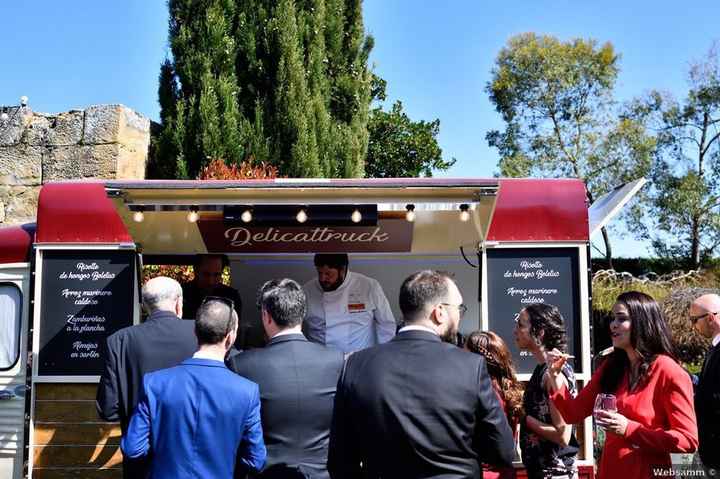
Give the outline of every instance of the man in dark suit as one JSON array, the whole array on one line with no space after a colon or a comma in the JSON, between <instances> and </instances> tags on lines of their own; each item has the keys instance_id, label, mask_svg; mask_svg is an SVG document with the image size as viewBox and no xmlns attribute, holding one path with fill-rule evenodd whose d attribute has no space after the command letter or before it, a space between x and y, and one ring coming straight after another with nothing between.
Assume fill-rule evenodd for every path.
<instances>
[{"instance_id":1,"label":"man in dark suit","mask_svg":"<svg viewBox=\"0 0 720 479\"><path fill-rule=\"evenodd\" d=\"M690 308L690 319L693 326L700 334L712 341L712 346L705 357L695 392L695 406L698 425L699 441L698 451L705 468L720 470L720 297L716 294L706 294L693 301Z\"/></svg>"},{"instance_id":2,"label":"man in dark suit","mask_svg":"<svg viewBox=\"0 0 720 479\"><path fill-rule=\"evenodd\" d=\"M338 385L331 434L328 465L331 477L335 479L376 478L421 478L465 479L482 477L481 462L505 466L511 465L514 454L513 435L493 388L482 356L464 351L453 344L465 306L460 292L453 280L445 273L427 270L410 275L402 284L399 298L405 324L390 342L354 353L348 360Z\"/></svg>"},{"instance_id":3,"label":"man in dark suit","mask_svg":"<svg viewBox=\"0 0 720 479\"><path fill-rule=\"evenodd\" d=\"M192 356L197 349L197 341L194 333L193 322L181 320L183 299L181 287L175 280L165 277L157 277L148 281L142 288L143 306L150 316L144 323L119 330L107 339L107 349L105 357L105 368L98 385L96 405L99 416L106 421L120 421L123 437L126 433L131 415L137 405L144 373L173 366ZM145 478L147 465L145 460L135 461L123 458L123 478Z\"/></svg>"},{"instance_id":4,"label":"man in dark suit","mask_svg":"<svg viewBox=\"0 0 720 479\"><path fill-rule=\"evenodd\" d=\"M194 325L199 347L197 352L177 366L146 374L143 380L142 395L121 445L124 454L132 458L151 456L150 477L154 479L175 478L231 478L236 460L252 471L260 470L265 462L266 452L263 442L260 418L260 398L257 384L230 372L224 364L225 355L235 342L238 320L231 303L223 298L211 298L201 304Z\"/></svg>"},{"instance_id":5,"label":"man in dark suit","mask_svg":"<svg viewBox=\"0 0 720 479\"><path fill-rule=\"evenodd\" d=\"M341 351L309 342L301 332L301 325L306 312L306 298L301 285L290 279L280 279L267 282L259 289L258 304L265 333L270 340L266 348L247 351L230 359L230 369L258 384L260 388L262 421L265 441L268 452L267 465L260 477L264 479L276 478L303 477L318 479L329 477L326 465L330 426L336 385L343 365L343 355ZM244 471L238 471L238 477Z\"/></svg>"}]
</instances>

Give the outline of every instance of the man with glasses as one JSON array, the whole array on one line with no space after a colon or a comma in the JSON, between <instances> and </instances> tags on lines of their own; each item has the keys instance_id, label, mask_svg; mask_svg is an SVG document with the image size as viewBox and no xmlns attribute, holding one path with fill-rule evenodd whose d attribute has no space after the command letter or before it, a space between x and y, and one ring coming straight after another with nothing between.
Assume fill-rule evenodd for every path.
<instances>
[{"instance_id":1,"label":"man with glasses","mask_svg":"<svg viewBox=\"0 0 720 479\"><path fill-rule=\"evenodd\" d=\"M270 339L266 348L247 351L232 358L229 365L230 369L258 384L261 392L261 412L264 436L268 449L267 467L259 477L263 479L305 477L316 479L328 478L327 465L327 453L334 398L338 378L343 366L343 355L340 351L309 342L301 332L301 326L306 310L306 299L302 287L292 279L277 279L266 282L258 291L258 306L266 336Z\"/></svg>"},{"instance_id":2,"label":"man with glasses","mask_svg":"<svg viewBox=\"0 0 720 479\"><path fill-rule=\"evenodd\" d=\"M199 348L192 356L175 367L150 373L144 376L141 399L132 417L127 433L121 442L122 453L131 458L151 456L150 478L232 478L236 461L248 470L257 471L263 467L266 457L260 417L260 401L258 385L229 371L224 363L225 355L235 342L238 323L238 317L230 301L220 297L208 297L200 306L194 326Z\"/></svg>"},{"instance_id":3,"label":"man with glasses","mask_svg":"<svg viewBox=\"0 0 720 479\"><path fill-rule=\"evenodd\" d=\"M123 437L126 434L131 415L137 405L142 385L142 378L146 373L174 366L191 356L197 349L197 341L194 333L193 322L181 320L183 309L183 299L181 285L171 278L159 276L148 280L142 288L143 307L149 316L144 323L121 329L110 336L107 340L107 350L105 356L105 367L98 386L96 402L97 411L102 419L109 421L119 421ZM124 456L123 461L123 478L142 479L146 477L148 463L144 459L132 460Z\"/></svg>"},{"instance_id":4,"label":"man with glasses","mask_svg":"<svg viewBox=\"0 0 720 479\"><path fill-rule=\"evenodd\" d=\"M401 285L399 300L405 324L390 342L355 353L349 357L338 384L331 433L328 466L332 479L364 477L369 478L438 477L457 479L482 476L481 462L510 467L514 456L513 434L495 393L482 356L462 350L454 344L464 307L462 295L454 281L445 273L428 270L412 274Z\"/></svg>"},{"instance_id":5,"label":"man with glasses","mask_svg":"<svg viewBox=\"0 0 720 479\"><path fill-rule=\"evenodd\" d=\"M706 355L703 364L695 394L695 406L698 425L699 441L698 452L705 467L720 470L720 296L716 294L705 294L694 300L689 308L690 320L695 330L703 336L712 340L712 346Z\"/></svg>"}]
</instances>

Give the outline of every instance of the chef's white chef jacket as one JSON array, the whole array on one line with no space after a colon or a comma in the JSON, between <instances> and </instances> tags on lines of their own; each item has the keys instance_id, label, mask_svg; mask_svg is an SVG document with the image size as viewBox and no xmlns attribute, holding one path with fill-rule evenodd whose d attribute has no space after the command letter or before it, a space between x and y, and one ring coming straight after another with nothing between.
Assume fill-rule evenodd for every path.
<instances>
[{"instance_id":1,"label":"chef's white chef jacket","mask_svg":"<svg viewBox=\"0 0 720 479\"><path fill-rule=\"evenodd\" d=\"M308 340L339 349L345 353L349 353L388 341L396 334L396 323L388 301L378 281L361 274L348 270L344 281L335 291L324 292L316 278L303 285L307 298L308 309L302 329Z\"/></svg>"}]
</instances>

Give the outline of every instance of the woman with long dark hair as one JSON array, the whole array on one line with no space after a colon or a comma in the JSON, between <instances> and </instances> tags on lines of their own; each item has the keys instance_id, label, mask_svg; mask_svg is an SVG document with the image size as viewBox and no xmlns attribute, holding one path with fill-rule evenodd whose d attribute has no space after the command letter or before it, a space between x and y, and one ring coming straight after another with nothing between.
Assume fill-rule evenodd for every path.
<instances>
[{"instance_id":1,"label":"woman with long dark hair","mask_svg":"<svg viewBox=\"0 0 720 479\"><path fill-rule=\"evenodd\" d=\"M607 433L599 468L599 478L664 476L671 466L670 453L685 453L694 451L699 443L693 401L693 391L690 377L676 361L670 331L659 306L653 298L644 293L632 291L621 294L612 309L613 317L609 327L614 350L593 375L591 380L574 400L559 379L559 371L567 357L556 350L548 354L549 369L548 376L552 390L551 399L568 423L576 423L593 413L596 397L600 394L615 395L617 412L596 410L596 421Z\"/></svg>"},{"instance_id":2,"label":"woman with long dark hair","mask_svg":"<svg viewBox=\"0 0 720 479\"><path fill-rule=\"evenodd\" d=\"M522 402L523 389L516 376L511 353L502 338L492 331L475 331L466 338L464 346L466 350L484 356L493 387L503 408L511 428L515 432L520 419L523 415ZM515 470L512 466L503 468L488 465L484 465L483 479L510 479L516 477Z\"/></svg>"},{"instance_id":3,"label":"woman with long dark hair","mask_svg":"<svg viewBox=\"0 0 720 479\"><path fill-rule=\"evenodd\" d=\"M519 349L530 352L538 363L525 389L523 400L523 405L526 415L521 423L520 436L520 446L523 460L529 479L563 478L568 479L577 478L576 456L578 449L571 424L565 422L560 414L549 400L549 388L545 374L548 367L546 360L546 352L553 350L565 351L567 343L566 331L563 318L557 307L545 304L533 304L526 307L519 313L514 331L515 341ZM574 395L576 390L574 373L570 365L566 362L562 366L557 378L569 391L569 395Z\"/></svg>"}]
</instances>

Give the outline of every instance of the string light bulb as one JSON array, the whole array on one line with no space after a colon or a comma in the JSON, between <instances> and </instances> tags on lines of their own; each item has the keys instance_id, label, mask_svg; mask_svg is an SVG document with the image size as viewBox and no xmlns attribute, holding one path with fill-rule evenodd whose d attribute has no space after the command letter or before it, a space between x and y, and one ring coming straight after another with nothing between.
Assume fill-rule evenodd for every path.
<instances>
[{"instance_id":1,"label":"string light bulb","mask_svg":"<svg viewBox=\"0 0 720 479\"><path fill-rule=\"evenodd\" d=\"M252 213L250 209L245 209L241 215L241 219L244 223L248 223L252 221L253 217Z\"/></svg>"},{"instance_id":2,"label":"string light bulb","mask_svg":"<svg viewBox=\"0 0 720 479\"><path fill-rule=\"evenodd\" d=\"M360 211L357 208L352 212L351 217L351 221L355 223L360 223L362 220L362 215Z\"/></svg>"},{"instance_id":3,"label":"string light bulb","mask_svg":"<svg viewBox=\"0 0 720 479\"><path fill-rule=\"evenodd\" d=\"M460 219L462 222L466 222L470 219L469 206L470 205L465 204L461 204L460 207L461 212L460 213Z\"/></svg>"},{"instance_id":4,"label":"string light bulb","mask_svg":"<svg viewBox=\"0 0 720 479\"><path fill-rule=\"evenodd\" d=\"M138 223L140 223L144 221L144 213L142 209L139 209L133 213L133 220Z\"/></svg>"},{"instance_id":5,"label":"string light bulb","mask_svg":"<svg viewBox=\"0 0 720 479\"><path fill-rule=\"evenodd\" d=\"M296 216L296 220L301 224L306 222L308 218L305 208L301 208L298 212Z\"/></svg>"},{"instance_id":6,"label":"string light bulb","mask_svg":"<svg viewBox=\"0 0 720 479\"><path fill-rule=\"evenodd\" d=\"M415 211L415 207L413 204L409 204L407 205L406 206L406 220L409 222L414 222L416 217Z\"/></svg>"},{"instance_id":7,"label":"string light bulb","mask_svg":"<svg viewBox=\"0 0 720 479\"><path fill-rule=\"evenodd\" d=\"M198 221L199 217L198 209L194 206L193 209L192 207L187 215L187 221L191 223L194 223Z\"/></svg>"}]
</instances>

